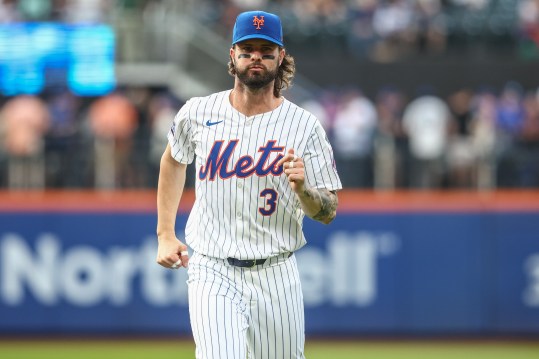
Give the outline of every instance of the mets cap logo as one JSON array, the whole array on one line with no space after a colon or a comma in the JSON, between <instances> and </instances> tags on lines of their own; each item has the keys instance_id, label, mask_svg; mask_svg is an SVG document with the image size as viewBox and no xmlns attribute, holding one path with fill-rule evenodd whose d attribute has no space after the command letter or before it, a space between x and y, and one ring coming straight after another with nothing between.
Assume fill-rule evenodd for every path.
<instances>
[{"instance_id":1,"label":"mets cap logo","mask_svg":"<svg viewBox=\"0 0 539 359\"><path fill-rule=\"evenodd\" d=\"M253 25L254 27L255 25L257 30L261 29L261 26L264 26L264 16L260 16L260 19L257 15L253 16Z\"/></svg>"}]
</instances>

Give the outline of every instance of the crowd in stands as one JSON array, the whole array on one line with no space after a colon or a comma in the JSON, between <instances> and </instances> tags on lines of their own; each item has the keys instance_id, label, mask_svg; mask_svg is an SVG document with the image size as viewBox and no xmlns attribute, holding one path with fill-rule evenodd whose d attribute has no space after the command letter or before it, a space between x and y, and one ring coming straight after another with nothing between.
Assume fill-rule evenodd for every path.
<instances>
[{"instance_id":1,"label":"crowd in stands","mask_svg":"<svg viewBox=\"0 0 539 359\"><path fill-rule=\"evenodd\" d=\"M383 87L373 96L367 96L357 88L326 89L315 99L302 103L322 121L334 148L338 169L345 186L364 188L496 188L539 187L539 89L524 89L518 82L510 81L503 88L495 89L486 87L478 90L463 88L443 97L436 95L436 88L422 87L412 97L391 86Z\"/></svg>"},{"instance_id":2,"label":"crowd in stands","mask_svg":"<svg viewBox=\"0 0 539 359\"><path fill-rule=\"evenodd\" d=\"M379 62L389 62L417 55L439 54L447 56L447 48L455 48L460 55L466 46L472 51L490 45L490 49L499 49L499 56L515 50L524 58L539 59L539 0L281 0L106 0L0 0L0 23L24 21L56 21L68 23L122 23L122 17L130 18L139 25L154 14L185 13L221 34L229 34L238 12L254 9L264 9L278 13L283 18L285 37L291 41L309 42L315 44L325 40L333 44L339 43L347 52L360 58L367 58ZM134 12L141 16L133 17Z\"/></svg>"},{"instance_id":3,"label":"crowd in stands","mask_svg":"<svg viewBox=\"0 0 539 359\"><path fill-rule=\"evenodd\" d=\"M319 118L326 130L334 149L337 166L345 187L391 189L414 188L492 188L539 187L539 90L523 89L517 82L508 82L504 88L474 91L464 88L445 98L437 97L433 89L423 87L412 99L393 87L382 88L374 98L367 97L357 88L328 88L301 104ZM0 110L0 187L16 188L156 188L160 157L166 145L166 136L174 116L183 102L164 89L135 87L122 89L101 98L77 98L67 91L50 92L38 97L24 95L2 99ZM194 185L194 166L190 166L188 186Z\"/></svg>"},{"instance_id":4,"label":"crowd in stands","mask_svg":"<svg viewBox=\"0 0 539 359\"><path fill-rule=\"evenodd\" d=\"M155 186L157 177L159 161L166 144L166 134L181 103L165 90L153 91L148 88L130 88L116 91L106 96L94 98L77 97L67 90L53 90L38 96L22 95L3 99L0 114L0 186L12 188L139 188Z\"/></svg>"},{"instance_id":5,"label":"crowd in stands","mask_svg":"<svg viewBox=\"0 0 539 359\"><path fill-rule=\"evenodd\" d=\"M445 98L437 97L433 88L420 88L416 96L409 98L397 89L389 87L381 89L374 99L369 98L356 89L340 90L329 95L332 100L323 95L320 102L326 104L319 116L325 119L326 127L335 151L338 167L346 186L368 188L484 188L539 187L539 90L526 91L517 82L509 82L502 88L473 91L465 88L456 91Z\"/></svg>"},{"instance_id":6,"label":"crowd in stands","mask_svg":"<svg viewBox=\"0 0 539 359\"><path fill-rule=\"evenodd\" d=\"M539 1L535 0L294 0L290 1L276 0L204 0L195 2L193 15L203 23L214 27L218 33L228 33L233 25L236 16L239 12L255 8L266 8L280 14L283 19L285 36L288 40L309 43L315 48L323 41L332 45L339 44L348 54L378 62L389 62L431 55L435 56L453 54L462 55L463 50L476 53L485 48L487 53L498 50L498 55L518 53L522 58L538 58L539 30Z\"/></svg>"},{"instance_id":7,"label":"crowd in stands","mask_svg":"<svg viewBox=\"0 0 539 359\"><path fill-rule=\"evenodd\" d=\"M539 187L539 88L524 88L518 82L510 81L501 88L467 88L463 80L463 88L447 95L439 95L436 88L421 87L413 94L382 84L377 93L367 95L356 85L322 88L300 104L316 115L324 126L332 143L339 172L345 187L390 189L411 188L494 188ZM303 42L302 51L308 51L322 41L338 44L351 56L382 62L398 61L413 55L437 54L448 56L448 48L460 42L472 45L492 43L504 53L503 43L515 45L523 59L539 58L539 0L181 0L0 0L0 24L28 21L56 21L66 23L118 23L118 17L131 13L139 14L141 19L170 10L187 12L194 18L221 34L229 34L238 12L255 8L263 8L281 14L287 41ZM50 88L37 95L0 96L0 188L156 188L159 162L173 117L186 99L178 99L164 87L121 87L104 97L77 97L66 89ZM195 167L190 165L187 186L193 186Z\"/></svg>"}]
</instances>

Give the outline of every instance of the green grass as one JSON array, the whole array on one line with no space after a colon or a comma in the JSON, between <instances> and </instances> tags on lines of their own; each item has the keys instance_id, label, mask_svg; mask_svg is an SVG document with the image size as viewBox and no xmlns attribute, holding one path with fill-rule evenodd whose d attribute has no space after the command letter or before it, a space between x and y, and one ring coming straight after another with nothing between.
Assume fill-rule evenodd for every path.
<instances>
[{"instance_id":1,"label":"green grass","mask_svg":"<svg viewBox=\"0 0 539 359\"><path fill-rule=\"evenodd\" d=\"M359 341L342 341L333 342L309 340L305 351L308 359L417 359L425 358L430 359L539 359L539 341L533 342L505 341L501 342L487 341ZM160 359L189 359L194 358L194 345L191 341L173 340L32 340L12 340L2 339L0 343L0 359L129 359L141 359L145 358Z\"/></svg>"},{"instance_id":2,"label":"green grass","mask_svg":"<svg viewBox=\"0 0 539 359\"><path fill-rule=\"evenodd\" d=\"M311 343L306 348L307 358L312 359L359 359L450 359L539 359L539 342L534 343L528 342L507 342L497 343L489 341L476 341L472 342L460 341L410 341L406 342L378 341L370 342L362 341L357 343L348 342L338 343Z\"/></svg>"}]
</instances>

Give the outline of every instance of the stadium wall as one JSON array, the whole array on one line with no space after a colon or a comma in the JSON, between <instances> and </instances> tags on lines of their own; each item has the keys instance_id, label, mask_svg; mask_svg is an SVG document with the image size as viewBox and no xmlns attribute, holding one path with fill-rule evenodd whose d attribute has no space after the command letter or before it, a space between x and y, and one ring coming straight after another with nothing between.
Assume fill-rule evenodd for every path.
<instances>
[{"instance_id":1,"label":"stadium wall","mask_svg":"<svg viewBox=\"0 0 539 359\"><path fill-rule=\"evenodd\" d=\"M309 244L296 253L301 272L306 310L306 334L325 335L359 335L363 334L404 335L438 334L443 335L539 334L539 191L489 192L393 192L389 193L342 191L338 218L328 227L306 218L304 225ZM137 334L186 334L190 333L187 302L186 272L165 270L155 263L156 245L155 228L156 224L155 193L150 191L136 192L0 192L0 334L85 334L100 333ZM177 222L180 237L195 195L189 192L184 195Z\"/></svg>"}]
</instances>

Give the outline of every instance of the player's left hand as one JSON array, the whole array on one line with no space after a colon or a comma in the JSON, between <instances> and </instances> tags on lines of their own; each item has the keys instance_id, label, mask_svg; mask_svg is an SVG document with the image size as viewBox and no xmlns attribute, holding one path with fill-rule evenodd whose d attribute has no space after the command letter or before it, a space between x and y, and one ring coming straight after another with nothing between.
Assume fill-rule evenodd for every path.
<instances>
[{"instance_id":1,"label":"player's left hand","mask_svg":"<svg viewBox=\"0 0 539 359\"><path fill-rule=\"evenodd\" d=\"M283 167L284 172L287 177L289 182L292 189L295 193L299 193L303 192L305 183L305 170L304 163L302 159L296 155L294 149L289 149L287 154L276 164Z\"/></svg>"}]
</instances>

